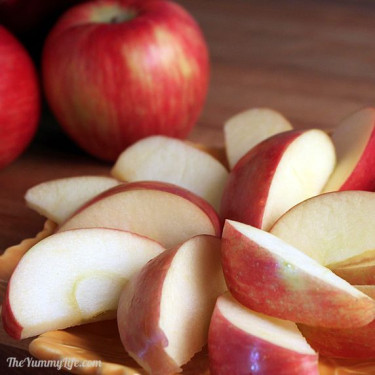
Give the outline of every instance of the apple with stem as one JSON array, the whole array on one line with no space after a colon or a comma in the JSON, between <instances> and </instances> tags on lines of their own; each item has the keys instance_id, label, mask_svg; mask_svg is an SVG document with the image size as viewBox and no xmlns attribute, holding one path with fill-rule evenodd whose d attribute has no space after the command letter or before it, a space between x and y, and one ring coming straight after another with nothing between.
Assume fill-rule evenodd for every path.
<instances>
[{"instance_id":1,"label":"apple with stem","mask_svg":"<svg viewBox=\"0 0 375 375\"><path fill-rule=\"evenodd\" d=\"M2 309L2 319L4 328L9 335L17 339L21 339L37 335L50 330L60 329L92 321L107 319L115 317L120 293L127 281L148 261L165 250L158 242L130 232L101 228L90 228L68 231L51 235L35 245L23 256L9 280L8 286Z\"/></svg>"},{"instance_id":2,"label":"apple with stem","mask_svg":"<svg viewBox=\"0 0 375 375\"><path fill-rule=\"evenodd\" d=\"M195 124L200 113L207 93L209 73L209 58L206 44L201 31L194 18L178 4L163 0L152 1L134 0L98 0L80 4L69 9L60 19L50 33L45 44L42 61L43 81L47 99L52 110L64 130L79 146L92 155L113 162L127 146L146 136L160 134L184 139Z\"/></svg>"},{"instance_id":3,"label":"apple with stem","mask_svg":"<svg viewBox=\"0 0 375 375\"><path fill-rule=\"evenodd\" d=\"M16 159L24 151L31 141L37 129L40 116L40 93L38 77L33 62L22 44L6 29L0 25L0 130L0 168L4 167Z\"/></svg>"},{"instance_id":4,"label":"apple with stem","mask_svg":"<svg viewBox=\"0 0 375 375\"><path fill-rule=\"evenodd\" d=\"M252 311L238 303L228 292L217 299L210 325L208 343L210 374L217 375L267 374L290 375L318 375L318 355L308 344L299 331L295 323L279 319Z\"/></svg>"}]
</instances>

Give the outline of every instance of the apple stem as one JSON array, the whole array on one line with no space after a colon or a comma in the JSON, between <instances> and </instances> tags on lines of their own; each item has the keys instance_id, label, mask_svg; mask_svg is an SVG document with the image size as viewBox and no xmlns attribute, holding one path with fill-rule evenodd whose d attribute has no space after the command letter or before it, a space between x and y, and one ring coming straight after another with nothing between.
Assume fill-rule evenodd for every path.
<instances>
[{"instance_id":1,"label":"apple stem","mask_svg":"<svg viewBox=\"0 0 375 375\"><path fill-rule=\"evenodd\" d=\"M109 21L109 23L114 24L125 22L129 21L136 17L136 13L134 12L122 12L124 13L114 15Z\"/></svg>"}]
</instances>

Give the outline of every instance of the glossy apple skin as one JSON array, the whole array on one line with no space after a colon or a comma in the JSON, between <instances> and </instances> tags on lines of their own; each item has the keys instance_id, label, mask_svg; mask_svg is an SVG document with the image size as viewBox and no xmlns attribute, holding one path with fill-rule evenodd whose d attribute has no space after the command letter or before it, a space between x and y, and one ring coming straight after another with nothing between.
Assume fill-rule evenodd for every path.
<instances>
[{"instance_id":1,"label":"glossy apple skin","mask_svg":"<svg viewBox=\"0 0 375 375\"><path fill-rule=\"evenodd\" d=\"M77 5L66 12L54 27L45 44L42 62L45 91L50 106L57 119L68 134L78 145L89 153L104 160L113 161L129 145L146 136L160 134L184 139L193 127L201 111L207 92L209 72L209 60L207 47L197 23L185 10L175 3L162 0L149 1L135 0L102 0ZM117 7L122 11L135 13L135 17L124 22L92 23L93 14L108 6Z\"/></svg>"},{"instance_id":2,"label":"glossy apple skin","mask_svg":"<svg viewBox=\"0 0 375 375\"><path fill-rule=\"evenodd\" d=\"M209 358L210 371L212 375L239 375L262 374L293 375L318 375L318 359L316 355L298 353L278 346L245 332L239 328L233 325L230 321L225 318L219 309L215 307L210 326L208 342Z\"/></svg>"},{"instance_id":3,"label":"glossy apple skin","mask_svg":"<svg viewBox=\"0 0 375 375\"><path fill-rule=\"evenodd\" d=\"M134 355L153 369L152 373L156 375L174 374L180 370L179 366L174 361L163 349L168 345L168 340L163 331L159 328L160 308L160 303L163 284L166 276L174 257L178 251L178 247L167 250L160 255L151 260L136 276L131 279L124 289L120 298L117 316L118 326L121 340L125 348L130 355ZM134 295L134 290L143 290L142 298L133 298L129 301L128 295ZM140 336L140 332L145 333Z\"/></svg>"},{"instance_id":4,"label":"glossy apple skin","mask_svg":"<svg viewBox=\"0 0 375 375\"><path fill-rule=\"evenodd\" d=\"M39 83L36 71L32 61L25 49L17 39L8 31L4 27L0 25L0 130L0 168L6 166L18 157L25 149L31 141L36 131L40 116L40 96Z\"/></svg>"},{"instance_id":5,"label":"glossy apple skin","mask_svg":"<svg viewBox=\"0 0 375 375\"><path fill-rule=\"evenodd\" d=\"M253 148L239 160L230 173L223 194L220 211L220 215L222 219L230 219L254 226L258 228L262 228L263 217L273 177L276 171L278 165L285 151L292 142L304 132L301 130L294 130L278 134L262 142Z\"/></svg>"},{"instance_id":6,"label":"glossy apple skin","mask_svg":"<svg viewBox=\"0 0 375 375\"><path fill-rule=\"evenodd\" d=\"M355 298L305 272L285 263L282 258L278 258L238 231L227 221L224 225L221 250L223 271L228 288L234 297L245 306L255 311L275 317L316 326L340 328L357 327L365 325L374 319L375 305L367 298Z\"/></svg>"}]
</instances>

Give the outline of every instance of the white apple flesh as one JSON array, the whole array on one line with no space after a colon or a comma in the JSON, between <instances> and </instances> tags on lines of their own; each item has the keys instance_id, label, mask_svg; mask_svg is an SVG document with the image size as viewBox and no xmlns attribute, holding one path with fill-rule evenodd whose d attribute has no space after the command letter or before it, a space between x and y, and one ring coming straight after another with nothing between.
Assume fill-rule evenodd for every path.
<instances>
[{"instance_id":1,"label":"white apple flesh","mask_svg":"<svg viewBox=\"0 0 375 375\"><path fill-rule=\"evenodd\" d=\"M221 230L221 224L217 214L209 203L187 190L172 184L163 183L155 181L140 181L117 186L101 194L85 205L62 225L58 231L63 231L78 228L103 227L127 230L149 237L161 243L167 248L174 246L198 234L208 234L220 236Z\"/></svg>"},{"instance_id":2,"label":"white apple flesh","mask_svg":"<svg viewBox=\"0 0 375 375\"><path fill-rule=\"evenodd\" d=\"M26 191L25 200L28 207L56 223L60 224L75 212L79 208L100 193L121 183L114 178L103 176L77 176L47 181L34 186Z\"/></svg>"},{"instance_id":3,"label":"white apple flesh","mask_svg":"<svg viewBox=\"0 0 375 375\"><path fill-rule=\"evenodd\" d=\"M277 111L267 108L254 108L237 114L225 122L224 127L225 147L230 168L232 169L235 165L249 150L262 141L278 133L286 131L292 130L292 126L286 118Z\"/></svg>"},{"instance_id":4,"label":"white apple flesh","mask_svg":"<svg viewBox=\"0 0 375 375\"><path fill-rule=\"evenodd\" d=\"M4 328L9 335L17 339L21 339L37 335L50 330L61 329L91 321L111 318L115 316L120 293L123 286L145 263L165 250L160 244L150 239L129 232L100 228L80 229L58 233L46 238L35 245L25 254L17 266L9 282L2 309L2 319Z\"/></svg>"},{"instance_id":5,"label":"white apple flesh","mask_svg":"<svg viewBox=\"0 0 375 375\"><path fill-rule=\"evenodd\" d=\"M375 193L363 191L341 191L323 194L304 201L292 208L279 219L271 229L271 233L297 248L323 265L328 267L332 264L340 262L374 249L375 239L375 233L373 229L375 220Z\"/></svg>"},{"instance_id":6,"label":"white apple flesh","mask_svg":"<svg viewBox=\"0 0 375 375\"><path fill-rule=\"evenodd\" d=\"M327 134L321 130L314 129L310 130L294 130L277 134L265 140L250 150L235 166L230 173L223 195L220 212L222 219L230 219L238 221L263 229L268 230L277 219L291 207L304 200L320 193L333 169L335 164L335 153L333 145Z\"/></svg>"},{"instance_id":7,"label":"white apple flesh","mask_svg":"<svg viewBox=\"0 0 375 375\"><path fill-rule=\"evenodd\" d=\"M133 277L125 287L120 298L117 317L120 336L123 344L128 353L149 373L163 375L174 374L181 371L181 366L189 361L207 342L209 324L217 297L225 291L226 287L220 262L220 239L212 236L203 235L197 236L174 248L164 252L145 265L139 273Z\"/></svg>"},{"instance_id":8,"label":"white apple flesh","mask_svg":"<svg viewBox=\"0 0 375 375\"><path fill-rule=\"evenodd\" d=\"M269 233L242 223L226 220L224 227L222 241L222 262L225 278L230 292L240 303L253 310L279 318L315 326L334 328L347 328L363 326L373 320L375 316L375 302L366 295L302 252L273 235Z\"/></svg>"},{"instance_id":9,"label":"white apple flesh","mask_svg":"<svg viewBox=\"0 0 375 375\"><path fill-rule=\"evenodd\" d=\"M318 355L308 344L299 331L295 323L267 316L250 310L239 304L230 294L226 293L218 298L210 324L208 344L210 373L214 375L272 374L283 375L318 375Z\"/></svg>"},{"instance_id":10,"label":"white apple flesh","mask_svg":"<svg viewBox=\"0 0 375 375\"><path fill-rule=\"evenodd\" d=\"M224 166L216 159L211 155L192 146L183 141L168 137L162 136L152 136L139 141L126 149L118 158L111 172L113 176L119 180L131 182L135 181L150 180L166 182L180 186L191 191L209 202L218 211L225 183L228 176L228 172Z\"/></svg>"}]
</instances>

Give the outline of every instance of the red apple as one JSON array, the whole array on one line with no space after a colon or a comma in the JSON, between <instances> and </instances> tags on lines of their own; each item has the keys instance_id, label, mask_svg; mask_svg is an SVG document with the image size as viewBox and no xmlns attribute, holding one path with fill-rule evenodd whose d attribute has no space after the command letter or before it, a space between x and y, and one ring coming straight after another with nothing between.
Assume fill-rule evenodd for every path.
<instances>
[{"instance_id":1,"label":"red apple","mask_svg":"<svg viewBox=\"0 0 375 375\"><path fill-rule=\"evenodd\" d=\"M42 63L45 92L51 108L60 124L75 142L90 154L113 162L125 147L146 136L160 134L181 138L186 137L195 123L203 105L208 86L209 66L207 47L197 23L183 8L176 4L162 0L151 1L101 0L77 5L66 12L52 30L45 44Z\"/></svg>"},{"instance_id":2,"label":"red apple","mask_svg":"<svg viewBox=\"0 0 375 375\"><path fill-rule=\"evenodd\" d=\"M136 360L148 373L156 375L171 375L181 371L181 366L188 362L207 342L209 324L216 300L226 289L220 261L220 238L200 234L175 247L165 251L150 261L133 277L129 281L122 291L118 306L117 320L121 340L128 354Z\"/></svg>"},{"instance_id":3,"label":"red apple","mask_svg":"<svg viewBox=\"0 0 375 375\"><path fill-rule=\"evenodd\" d=\"M330 328L316 327L301 324L297 325L301 332L307 340L310 345L322 355L329 357L366 359L375 358L375 319L365 326L346 329L334 329ZM358 289L367 294L373 299L375 296L375 288L372 284L371 286L357 286Z\"/></svg>"},{"instance_id":4,"label":"red apple","mask_svg":"<svg viewBox=\"0 0 375 375\"><path fill-rule=\"evenodd\" d=\"M18 157L25 149L30 142L36 130L38 124L40 113L40 105L39 84L37 75L32 61L22 44L8 31L4 27L0 25L0 130L0 168L5 166Z\"/></svg>"},{"instance_id":5,"label":"red apple","mask_svg":"<svg viewBox=\"0 0 375 375\"><path fill-rule=\"evenodd\" d=\"M218 297L210 325L208 342L210 373L216 375L268 374L289 375L318 375L318 356L302 336L293 322L275 318L252 311L241 305L228 293Z\"/></svg>"},{"instance_id":6,"label":"red apple","mask_svg":"<svg viewBox=\"0 0 375 375\"><path fill-rule=\"evenodd\" d=\"M267 231L279 217L296 204L310 197L320 193L333 169L335 162L335 154L334 147L328 135L321 130L315 129L308 130L293 130L280 133L266 139L254 147L239 160L230 173L223 193L220 211L222 219L230 219L242 222Z\"/></svg>"},{"instance_id":7,"label":"red apple","mask_svg":"<svg viewBox=\"0 0 375 375\"><path fill-rule=\"evenodd\" d=\"M363 293L299 250L269 233L242 223L227 220L224 226L222 238L222 261L223 271L230 293L243 305L258 312L279 318L310 325L331 328L345 328L360 327L374 320L375 314L375 302Z\"/></svg>"},{"instance_id":8,"label":"red apple","mask_svg":"<svg viewBox=\"0 0 375 375\"><path fill-rule=\"evenodd\" d=\"M360 190L375 191L375 108L368 107L360 110L347 117L332 133L332 139L334 143L337 155L337 164L324 189L325 192L340 190Z\"/></svg>"}]
</instances>

